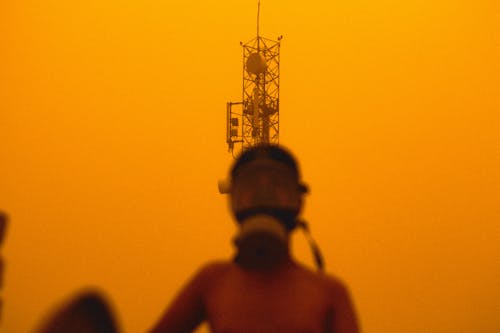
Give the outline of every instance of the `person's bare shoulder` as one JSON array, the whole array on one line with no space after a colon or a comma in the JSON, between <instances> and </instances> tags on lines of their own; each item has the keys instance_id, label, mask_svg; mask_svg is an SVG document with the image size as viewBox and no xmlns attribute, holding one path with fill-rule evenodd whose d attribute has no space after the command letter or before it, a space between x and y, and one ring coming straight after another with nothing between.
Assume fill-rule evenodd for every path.
<instances>
[{"instance_id":1,"label":"person's bare shoulder","mask_svg":"<svg viewBox=\"0 0 500 333\"><path fill-rule=\"evenodd\" d=\"M338 277L334 275L328 274L321 274L321 277L330 294L335 305L340 305L344 306L347 303L351 304L351 297L349 289L347 285L343 280Z\"/></svg>"},{"instance_id":2,"label":"person's bare shoulder","mask_svg":"<svg viewBox=\"0 0 500 333\"><path fill-rule=\"evenodd\" d=\"M150 332L192 332L206 317L205 304L207 292L215 285L217 280L231 265L227 262L211 262L202 266L186 284L180 291L157 323Z\"/></svg>"}]
</instances>

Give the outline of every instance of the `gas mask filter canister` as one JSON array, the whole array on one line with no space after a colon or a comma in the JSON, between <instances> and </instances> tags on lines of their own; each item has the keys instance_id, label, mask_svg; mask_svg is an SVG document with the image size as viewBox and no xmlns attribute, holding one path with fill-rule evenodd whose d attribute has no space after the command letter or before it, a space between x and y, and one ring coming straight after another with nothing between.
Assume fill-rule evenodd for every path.
<instances>
[{"instance_id":1,"label":"gas mask filter canister","mask_svg":"<svg viewBox=\"0 0 500 333\"><path fill-rule=\"evenodd\" d=\"M238 250L235 261L243 267L251 269L268 269L273 267L284 260L288 254L288 239L287 230L280 221L269 215L265 214L257 214L246 219L241 223L238 235L235 237L234 242Z\"/></svg>"}]
</instances>

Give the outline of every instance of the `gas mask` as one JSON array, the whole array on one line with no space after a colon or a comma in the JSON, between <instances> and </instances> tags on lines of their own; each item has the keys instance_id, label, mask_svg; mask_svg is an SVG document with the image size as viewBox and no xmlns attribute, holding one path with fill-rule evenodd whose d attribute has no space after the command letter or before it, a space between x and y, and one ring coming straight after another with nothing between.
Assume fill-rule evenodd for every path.
<instances>
[{"instance_id":1,"label":"gas mask","mask_svg":"<svg viewBox=\"0 0 500 333\"><path fill-rule=\"evenodd\" d=\"M305 187L299 183L297 173L286 164L269 158L259 158L241 165L236 171L233 176L230 193L230 200L231 208L239 225L239 231L234 240L238 251L235 261L242 266L251 269L266 269L271 268L288 258L288 233L295 228L302 203L302 196L305 191Z\"/></svg>"}]
</instances>

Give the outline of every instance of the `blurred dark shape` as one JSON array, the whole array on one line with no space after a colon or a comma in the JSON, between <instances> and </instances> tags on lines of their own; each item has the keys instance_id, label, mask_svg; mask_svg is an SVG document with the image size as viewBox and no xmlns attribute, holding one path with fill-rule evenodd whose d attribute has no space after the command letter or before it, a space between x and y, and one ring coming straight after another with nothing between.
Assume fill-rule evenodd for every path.
<instances>
[{"instance_id":1,"label":"blurred dark shape","mask_svg":"<svg viewBox=\"0 0 500 333\"><path fill-rule=\"evenodd\" d=\"M8 218L8 217L4 212L0 211L0 246L2 245L5 237Z\"/></svg>"},{"instance_id":2,"label":"blurred dark shape","mask_svg":"<svg viewBox=\"0 0 500 333\"><path fill-rule=\"evenodd\" d=\"M5 238L6 231L8 218L6 213L0 211L0 248L3 244L3 242ZM4 261L2 256L0 254L0 290L3 286L4 282L3 276L4 272ZM0 298L0 321L1 319L2 309L3 303L3 299Z\"/></svg>"},{"instance_id":3,"label":"blurred dark shape","mask_svg":"<svg viewBox=\"0 0 500 333\"><path fill-rule=\"evenodd\" d=\"M64 304L53 314L47 318L40 329L35 332L39 333L114 333L118 332L117 326L111 309L106 300L98 291L85 291L70 299L70 301Z\"/></svg>"}]
</instances>

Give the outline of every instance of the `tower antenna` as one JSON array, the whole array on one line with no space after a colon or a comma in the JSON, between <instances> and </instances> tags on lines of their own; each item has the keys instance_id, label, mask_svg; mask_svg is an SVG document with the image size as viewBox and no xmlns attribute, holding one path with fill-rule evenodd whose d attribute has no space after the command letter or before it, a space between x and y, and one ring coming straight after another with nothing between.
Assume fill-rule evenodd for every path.
<instances>
[{"instance_id":1,"label":"tower antenna","mask_svg":"<svg viewBox=\"0 0 500 333\"><path fill-rule=\"evenodd\" d=\"M228 150L234 155L239 152L255 145L264 143L279 144L279 106L280 58L280 43L282 36L274 40L260 36L260 0L258 0L257 22L257 36L246 43L239 43L243 48L243 72L242 99L238 102L228 102L226 109L226 141L228 145Z\"/></svg>"}]
</instances>

